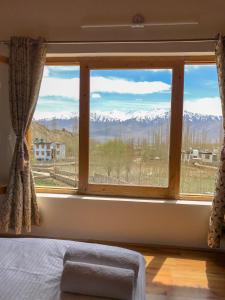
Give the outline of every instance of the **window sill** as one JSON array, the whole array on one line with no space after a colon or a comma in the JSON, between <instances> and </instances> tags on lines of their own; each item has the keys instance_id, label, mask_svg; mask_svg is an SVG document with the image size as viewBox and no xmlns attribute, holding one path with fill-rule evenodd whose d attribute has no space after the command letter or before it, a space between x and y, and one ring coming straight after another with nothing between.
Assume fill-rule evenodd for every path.
<instances>
[{"instance_id":1,"label":"window sill","mask_svg":"<svg viewBox=\"0 0 225 300\"><path fill-rule=\"evenodd\" d=\"M39 193L38 192L37 197L42 200L49 199L60 199L64 200L66 199L73 200L92 201L96 201L123 202L144 203L161 204L182 205L189 205L196 206L194 205L207 206L211 206L212 201L196 200L188 200L182 199L182 200L160 199L147 199L131 198L115 197L93 196L82 195L62 194L43 193Z\"/></svg>"},{"instance_id":2,"label":"window sill","mask_svg":"<svg viewBox=\"0 0 225 300\"><path fill-rule=\"evenodd\" d=\"M98 195L100 196L92 195L85 195L79 194L77 189L52 188L38 187L36 191L39 198L53 198L68 199L66 198L75 199L94 200L115 201L119 201L138 202L159 203L182 204L197 204L202 203L203 205L207 204L211 205L213 197L208 195L195 195L185 194L181 195L180 199L167 199L165 198L161 199L153 198L149 199L145 198L127 197L120 197L106 196ZM4 195L6 191L6 186L0 186L0 194Z\"/></svg>"},{"instance_id":3,"label":"window sill","mask_svg":"<svg viewBox=\"0 0 225 300\"><path fill-rule=\"evenodd\" d=\"M111 190L110 192L104 190L100 192L97 189L97 193L95 190L89 190L89 192L83 192L85 193L79 191L78 188L58 187L50 187L38 186L40 187L36 187L36 193L64 195L64 194L69 195L75 195L95 197L96 196L108 198L112 198L117 199L115 198L124 199L135 199L139 201L143 199L152 200L154 201L159 200L163 200L165 199L169 201L176 201L180 200L189 201L201 201L212 202L213 198L213 195L207 194L193 194L183 193L176 197L170 197L168 196L168 192L161 194L156 193L157 195L158 196L154 196L154 189L153 187L152 193L152 197L150 196L140 196L135 194L135 190L134 191L134 195L133 192L128 194L115 193ZM89 186L93 186L95 185L91 185ZM130 188L129 189L133 187L128 187Z\"/></svg>"}]
</instances>

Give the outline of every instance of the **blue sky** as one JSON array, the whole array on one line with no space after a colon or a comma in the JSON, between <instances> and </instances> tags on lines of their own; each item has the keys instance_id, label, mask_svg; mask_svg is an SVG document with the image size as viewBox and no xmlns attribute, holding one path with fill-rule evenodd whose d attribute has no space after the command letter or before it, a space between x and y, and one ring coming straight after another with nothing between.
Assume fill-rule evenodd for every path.
<instances>
[{"instance_id":1,"label":"blue sky","mask_svg":"<svg viewBox=\"0 0 225 300\"><path fill-rule=\"evenodd\" d=\"M91 71L91 80L90 88L91 92L90 99L90 108L92 113L103 114L110 114L123 116L128 116L134 113L147 114L153 111L167 111L170 109L171 97L171 90L172 74L171 70L165 69L159 70L95 70ZM60 117L68 117L79 112L79 67L71 66L49 66L45 68L38 102L35 114L34 119ZM221 114L220 102L218 92L217 75L215 65L207 65L203 66L192 65L185 68L185 72L184 109L192 112L217 115Z\"/></svg>"}]
</instances>

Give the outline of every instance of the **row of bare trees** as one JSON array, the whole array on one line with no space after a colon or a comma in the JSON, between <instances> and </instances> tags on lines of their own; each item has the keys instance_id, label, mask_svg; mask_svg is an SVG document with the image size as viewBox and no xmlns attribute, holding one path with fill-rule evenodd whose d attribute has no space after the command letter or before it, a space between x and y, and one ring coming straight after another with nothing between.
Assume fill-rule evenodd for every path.
<instances>
[{"instance_id":1,"label":"row of bare trees","mask_svg":"<svg viewBox=\"0 0 225 300\"><path fill-rule=\"evenodd\" d=\"M113 139L115 140L110 140L103 143L91 143L90 152L90 167L92 168L93 172L100 167L105 173L108 177L115 176L119 180L122 174L126 182L129 182L131 173L135 166L136 173L139 174L137 180L138 182L141 181L142 168L150 163L154 160L161 160L165 161L168 157L168 148L165 144L161 144L161 147L152 144L148 144L147 140L143 140L142 143L135 144L133 139L126 142L119 139Z\"/></svg>"}]
</instances>

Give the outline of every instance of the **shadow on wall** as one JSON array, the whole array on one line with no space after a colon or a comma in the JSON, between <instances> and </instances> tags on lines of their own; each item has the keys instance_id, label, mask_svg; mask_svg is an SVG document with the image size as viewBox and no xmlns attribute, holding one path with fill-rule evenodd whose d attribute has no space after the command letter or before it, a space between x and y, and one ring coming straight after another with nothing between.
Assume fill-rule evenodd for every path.
<instances>
[{"instance_id":1,"label":"shadow on wall","mask_svg":"<svg viewBox=\"0 0 225 300\"><path fill-rule=\"evenodd\" d=\"M0 64L0 167L0 185L6 184L8 179L8 175L12 156L15 137L12 129L10 117L10 113L8 97L8 66L4 64Z\"/></svg>"},{"instance_id":2,"label":"shadow on wall","mask_svg":"<svg viewBox=\"0 0 225 300\"><path fill-rule=\"evenodd\" d=\"M184 299L190 300L209 299L215 299L219 300L225 299L225 253L202 253L195 251L176 251L172 249L168 256L168 248L165 254L160 250L160 254L155 253L151 256L147 256L146 275L146 287L147 299L160 299L164 300L173 299L179 300Z\"/></svg>"}]
</instances>

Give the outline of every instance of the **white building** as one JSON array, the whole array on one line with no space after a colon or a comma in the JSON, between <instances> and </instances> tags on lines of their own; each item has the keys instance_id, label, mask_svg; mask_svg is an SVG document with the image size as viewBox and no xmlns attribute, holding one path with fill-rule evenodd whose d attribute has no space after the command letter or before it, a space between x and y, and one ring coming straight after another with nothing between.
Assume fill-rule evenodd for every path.
<instances>
[{"instance_id":1,"label":"white building","mask_svg":"<svg viewBox=\"0 0 225 300\"><path fill-rule=\"evenodd\" d=\"M198 149L189 149L191 150L183 151L182 154L182 160L186 162L197 160L200 160L199 151Z\"/></svg>"},{"instance_id":2,"label":"white building","mask_svg":"<svg viewBox=\"0 0 225 300\"><path fill-rule=\"evenodd\" d=\"M40 160L49 161L54 159L58 160L65 159L66 155L65 154L65 144L57 142L44 142L44 140L42 139L36 139L33 145L33 148L34 156L36 160Z\"/></svg>"},{"instance_id":3,"label":"white building","mask_svg":"<svg viewBox=\"0 0 225 300\"><path fill-rule=\"evenodd\" d=\"M190 150L182 152L182 160L186 162L192 161L201 161L205 163L212 163L217 162L218 158L218 154L216 149L212 151L207 151L209 150L204 151L196 149L190 149Z\"/></svg>"},{"instance_id":4,"label":"white building","mask_svg":"<svg viewBox=\"0 0 225 300\"><path fill-rule=\"evenodd\" d=\"M217 153L209 151L201 151L200 154L201 160L206 163L212 163L217 161Z\"/></svg>"}]
</instances>

